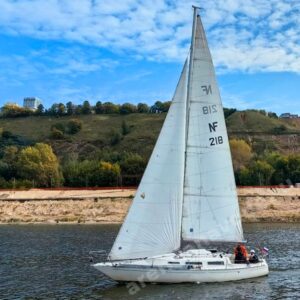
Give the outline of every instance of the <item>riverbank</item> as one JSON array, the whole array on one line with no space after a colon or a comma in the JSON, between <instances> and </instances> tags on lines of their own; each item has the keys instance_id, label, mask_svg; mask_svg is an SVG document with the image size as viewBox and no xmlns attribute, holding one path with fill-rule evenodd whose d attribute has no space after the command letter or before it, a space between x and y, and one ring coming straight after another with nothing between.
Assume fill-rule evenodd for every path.
<instances>
[{"instance_id":1,"label":"riverbank","mask_svg":"<svg viewBox=\"0 0 300 300\"><path fill-rule=\"evenodd\" d=\"M68 190L48 190L32 189L27 191L16 191L4 190L0 191L0 223L4 224L21 223L122 223L135 193L135 189L96 189L84 190L80 189ZM238 190L240 209L243 222L300 222L300 188L239 188Z\"/></svg>"}]
</instances>

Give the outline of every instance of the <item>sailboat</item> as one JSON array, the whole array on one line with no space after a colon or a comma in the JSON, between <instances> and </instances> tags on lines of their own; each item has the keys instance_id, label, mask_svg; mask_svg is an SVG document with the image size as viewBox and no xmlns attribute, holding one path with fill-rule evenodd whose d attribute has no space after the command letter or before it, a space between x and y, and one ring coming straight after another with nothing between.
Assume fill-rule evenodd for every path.
<instances>
[{"instance_id":1,"label":"sailboat","mask_svg":"<svg viewBox=\"0 0 300 300\"><path fill-rule=\"evenodd\" d=\"M244 263L236 264L232 255L208 247L212 244L244 242L243 232L230 151L223 109L211 56L198 8L194 7L191 45L189 56L185 63L169 110L157 141L129 211L110 252L105 262L95 263L93 266L109 277L117 281L132 281L170 283L193 282L220 282L244 279L267 275L269 271L266 260L262 258L255 264Z\"/></svg>"}]
</instances>

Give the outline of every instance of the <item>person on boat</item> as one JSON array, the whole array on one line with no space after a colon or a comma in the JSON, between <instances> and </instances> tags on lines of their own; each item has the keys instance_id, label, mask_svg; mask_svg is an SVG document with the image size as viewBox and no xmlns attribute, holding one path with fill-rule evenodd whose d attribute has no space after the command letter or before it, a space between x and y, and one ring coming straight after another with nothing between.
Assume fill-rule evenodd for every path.
<instances>
[{"instance_id":1,"label":"person on boat","mask_svg":"<svg viewBox=\"0 0 300 300\"><path fill-rule=\"evenodd\" d=\"M234 251L235 259L235 263L248 263L248 254L246 248L243 244L239 244L235 247Z\"/></svg>"},{"instance_id":2,"label":"person on boat","mask_svg":"<svg viewBox=\"0 0 300 300\"><path fill-rule=\"evenodd\" d=\"M249 262L252 263L258 263L259 261L257 254L256 256L255 250L252 249L250 252Z\"/></svg>"}]
</instances>

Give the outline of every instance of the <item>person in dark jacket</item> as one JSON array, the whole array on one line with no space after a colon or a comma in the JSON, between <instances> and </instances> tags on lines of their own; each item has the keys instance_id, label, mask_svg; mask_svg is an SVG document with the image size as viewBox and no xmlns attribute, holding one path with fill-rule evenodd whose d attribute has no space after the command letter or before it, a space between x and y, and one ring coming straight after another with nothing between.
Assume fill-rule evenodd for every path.
<instances>
[{"instance_id":1,"label":"person in dark jacket","mask_svg":"<svg viewBox=\"0 0 300 300\"><path fill-rule=\"evenodd\" d=\"M252 249L250 252L249 262L252 263L258 263L259 261L257 254L256 256L255 250Z\"/></svg>"}]
</instances>

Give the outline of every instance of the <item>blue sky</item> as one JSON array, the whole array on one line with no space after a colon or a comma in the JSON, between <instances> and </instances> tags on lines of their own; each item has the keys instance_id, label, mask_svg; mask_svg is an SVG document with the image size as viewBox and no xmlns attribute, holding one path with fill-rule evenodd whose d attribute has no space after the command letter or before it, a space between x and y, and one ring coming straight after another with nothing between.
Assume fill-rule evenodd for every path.
<instances>
[{"instance_id":1,"label":"blue sky","mask_svg":"<svg viewBox=\"0 0 300 300\"><path fill-rule=\"evenodd\" d=\"M96 0L0 0L0 106L9 101L21 104L24 96L39 96L47 108L54 102L68 102L80 103L87 98L93 103L99 100L120 103L129 101L133 103L146 102L150 104L158 100L167 100L171 99L188 50L191 32L192 4L200 4L196 1L152 0L118 0L114 1ZM224 106L241 109L258 108L279 113L288 112L300 113L300 2L296 0L213 0L202 2L206 11L201 12L216 69Z\"/></svg>"}]
</instances>

